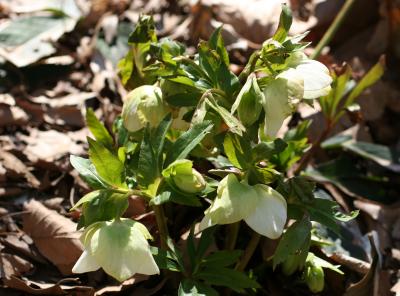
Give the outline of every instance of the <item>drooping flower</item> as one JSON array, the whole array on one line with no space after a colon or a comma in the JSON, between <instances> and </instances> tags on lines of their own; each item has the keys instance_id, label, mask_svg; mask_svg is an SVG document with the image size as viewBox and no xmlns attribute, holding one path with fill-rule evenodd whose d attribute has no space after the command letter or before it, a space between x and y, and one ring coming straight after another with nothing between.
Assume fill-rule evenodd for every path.
<instances>
[{"instance_id":1,"label":"drooping flower","mask_svg":"<svg viewBox=\"0 0 400 296\"><path fill-rule=\"evenodd\" d=\"M125 128L131 132L135 132L145 127L148 122L151 128L158 126L165 116L168 114L169 110L167 105L162 98L162 93L159 87L151 85L144 85L136 88L128 94L123 106L122 115L123 121Z\"/></svg>"},{"instance_id":2,"label":"drooping flower","mask_svg":"<svg viewBox=\"0 0 400 296\"><path fill-rule=\"evenodd\" d=\"M321 63L317 61L308 59L306 55L300 51L294 53L287 59L286 63L287 69L278 74L264 89L264 93L265 99L263 105L265 113L265 120L264 133L269 137L273 138L276 134L282 125L284 120L292 114L302 99L315 99L328 94L330 90L330 86L332 79L329 74L329 70Z\"/></svg>"},{"instance_id":3,"label":"drooping flower","mask_svg":"<svg viewBox=\"0 0 400 296\"><path fill-rule=\"evenodd\" d=\"M159 273L159 269L151 253L147 239L151 239L151 235L143 224L129 219L120 219L106 222L98 222L89 226L82 235L81 239L85 248L83 253L74 266L72 270L75 273L81 273L94 271L102 267L105 272L120 281L124 281L132 276L136 273L150 275Z\"/></svg>"},{"instance_id":4,"label":"drooping flower","mask_svg":"<svg viewBox=\"0 0 400 296\"><path fill-rule=\"evenodd\" d=\"M200 224L200 228L204 229L216 224L230 224L243 220L255 231L264 236L274 239L278 238L282 233L287 217L287 205L285 199L276 191L267 185L259 184L251 186L244 182L239 182L234 174L228 174L220 183L217 190L217 196L211 205L205 212L205 216Z\"/></svg>"},{"instance_id":5,"label":"drooping flower","mask_svg":"<svg viewBox=\"0 0 400 296\"><path fill-rule=\"evenodd\" d=\"M202 175L196 170L192 168L193 164L192 161L186 159L182 159L176 161L171 164L164 170L162 174L166 179L172 186L177 188L185 193L198 193L205 189L206 183Z\"/></svg>"}]
</instances>

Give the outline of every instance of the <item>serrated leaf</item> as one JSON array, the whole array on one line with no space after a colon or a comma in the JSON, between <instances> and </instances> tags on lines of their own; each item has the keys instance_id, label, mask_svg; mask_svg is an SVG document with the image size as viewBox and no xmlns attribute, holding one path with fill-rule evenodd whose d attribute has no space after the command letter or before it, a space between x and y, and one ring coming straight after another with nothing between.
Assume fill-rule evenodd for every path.
<instances>
[{"instance_id":1,"label":"serrated leaf","mask_svg":"<svg viewBox=\"0 0 400 296\"><path fill-rule=\"evenodd\" d=\"M113 149L113 140L111 136L103 124L99 121L94 112L93 109L89 108L86 113L86 122L89 129L94 136L97 142L101 144L109 149Z\"/></svg>"},{"instance_id":2,"label":"serrated leaf","mask_svg":"<svg viewBox=\"0 0 400 296\"><path fill-rule=\"evenodd\" d=\"M186 158L186 157L192 150L194 148L201 142L208 132L212 129L213 125L210 121L205 121L198 124L194 124L191 128L180 136L171 146L166 154L166 158L164 163L164 167L166 167L174 161L180 159Z\"/></svg>"},{"instance_id":3,"label":"serrated leaf","mask_svg":"<svg viewBox=\"0 0 400 296\"><path fill-rule=\"evenodd\" d=\"M281 238L277 247L275 253L273 257L273 269L279 264L283 262L287 259L289 255L294 255L299 254L304 252L306 247L308 249L309 242L311 238L311 224L309 218L304 218L301 220L297 221L288 228Z\"/></svg>"},{"instance_id":4,"label":"serrated leaf","mask_svg":"<svg viewBox=\"0 0 400 296\"><path fill-rule=\"evenodd\" d=\"M89 159L86 159L78 156L72 155L70 157L70 162L72 166L76 169L82 178L91 188L96 189L104 189L109 187L109 186L98 174L95 167Z\"/></svg>"},{"instance_id":5,"label":"serrated leaf","mask_svg":"<svg viewBox=\"0 0 400 296\"><path fill-rule=\"evenodd\" d=\"M91 162L92 162L101 178L105 180L108 183L117 187L121 187L125 188L126 186L124 183L124 166L122 162L114 154L101 144L90 138L88 138L89 148L89 155Z\"/></svg>"},{"instance_id":6,"label":"serrated leaf","mask_svg":"<svg viewBox=\"0 0 400 296\"><path fill-rule=\"evenodd\" d=\"M334 201L322 198L315 198L311 204L306 204L305 207L310 214L310 220L318 222L326 226L339 235L340 229L339 225L335 222L338 221L347 222L357 217L359 211L354 211L348 214L342 213L344 212L339 211L339 205Z\"/></svg>"},{"instance_id":7,"label":"serrated leaf","mask_svg":"<svg viewBox=\"0 0 400 296\"><path fill-rule=\"evenodd\" d=\"M205 101L209 107L210 106L213 109L218 113L229 128L231 132L235 133L242 137L243 133L246 129L241 122L228 111L228 110L221 106L217 104L213 98L206 98Z\"/></svg>"}]
</instances>

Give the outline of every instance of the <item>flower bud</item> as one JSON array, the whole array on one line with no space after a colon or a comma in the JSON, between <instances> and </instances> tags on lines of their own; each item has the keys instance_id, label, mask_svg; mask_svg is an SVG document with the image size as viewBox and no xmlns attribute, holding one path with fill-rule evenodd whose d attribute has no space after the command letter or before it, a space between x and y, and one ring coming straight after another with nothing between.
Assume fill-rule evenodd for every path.
<instances>
[{"instance_id":1,"label":"flower bud","mask_svg":"<svg viewBox=\"0 0 400 296\"><path fill-rule=\"evenodd\" d=\"M282 267L282 271L286 276L290 276L291 275L298 270L299 266L299 260L301 259L299 255L289 255L287 259L283 262Z\"/></svg>"},{"instance_id":2,"label":"flower bud","mask_svg":"<svg viewBox=\"0 0 400 296\"><path fill-rule=\"evenodd\" d=\"M234 113L237 109L238 116L243 125L247 126L251 125L258 120L260 114L262 109L262 103L264 100L264 94L260 89L258 85L256 76L252 73L248 78L245 84L239 93L236 100L231 109L231 113Z\"/></svg>"},{"instance_id":3,"label":"flower bud","mask_svg":"<svg viewBox=\"0 0 400 296\"><path fill-rule=\"evenodd\" d=\"M174 161L171 165L170 165L163 171L163 175L170 184L174 187L185 193L192 194L198 193L205 189L206 183L203 177L199 172L192 168L192 161L185 159Z\"/></svg>"},{"instance_id":4,"label":"flower bud","mask_svg":"<svg viewBox=\"0 0 400 296\"><path fill-rule=\"evenodd\" d=\"M304 271L305 281L311 292L316 293L323 291L324 287L324 272L322 267L321 266L311 265L312 264L308 265Z\"/></svg>"},{"instance_id":5,"label":"flower bud","mask_svg":"<svg viewBox=\"0 0 400 296\"><path fill-rule=\"evenodd\" d=\"M145 127L148 122L151 127L156 127L169 112L167 104L163 101L161 89L159 87L151 85L144 85L134 89L128 94L125 100L122 112L123 123L126 129L131 132L135 132Z\"/></svg>"},{"instance_id":6,"label":"flower bud","mask_svg":"<svg viewBox=\"0 0 400 296\"><path fill-rule=\"evenodd\" d=\"M122 219L111 221L95 223L86 228L81 238L85 250L71 270L75 273L81 273L94 271L102 267L105 272L121 282L131 277L136 273L150 275L159 273L159 269L153 258L147 239L151 239L151 235L143 224L129 219Z\"/></svg>"}]
</instances>

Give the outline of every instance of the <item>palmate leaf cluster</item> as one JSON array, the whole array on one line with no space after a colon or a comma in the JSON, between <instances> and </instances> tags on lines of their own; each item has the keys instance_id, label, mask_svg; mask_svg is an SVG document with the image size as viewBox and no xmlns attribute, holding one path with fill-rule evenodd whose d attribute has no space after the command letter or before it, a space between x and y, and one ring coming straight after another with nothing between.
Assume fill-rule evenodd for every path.
<instances>
[{"instance_id":1,"label":"palmate leaf cluster","mask_svg":"<svg viewBox=\"0 0 400 296\"><path fill-rule=\"evenodd\" d=\"M265 42L262 50L253 54L243 72L238 76L231 72L229 58L221 34L222 28L217 29L208 40L199 42L196 55L188 55L183 44L167 39L158 40L153 19L149 16L141 16L135 29L129 38L130 50L119 64L121 78L127 89L132 90L145 85L153 85L161 90L163 101L167 104L169 112L154 127L147 121L140 130L129 131L124 124L124 118L117 117L111 135L90 109L86 113L87 124L94 138L88 138L89 148L89 159L71 155L71 163L93 190L79 201L73 209L81 208L80 228L88 229L95 223L114 220L122 217L128 206L128 198L132 195L140 196L147 201L149 207L167 207L172 210L180 204L180 210L197 213L192 207L207 208L209 203L218 198L217 187L222 178L234 174L236 179L250 187L259 184L269 186L287 202L288 218L294 221L282 235L272 261L274 268L294 256L298 257L298 271L305 264L311 241L312 221L317 221L338 233L337 221L347 221L355 217L356 213L345 215L338 210L338 205L331 200L318 198L314 195L315 184L300 175L288 179L286 175L289 168L300 159L309 146L306 135L310 122L304 121L280 138L267 137L263 132L265 110L257 104L264 97L262 93L275 78L288 67L286 59L303 50L307 44L300 42L304 36L287 37L291 22L291 12L284 6L279 26L273 38ZM241 250L220 250L210 253L209 248L215 241L214 233L217 227L207 228L200 234L194 232L195 224L203 218L194 213L187 225L191 230L184 249L178 248L172 236L166 239L167 248L150 247L159 269L168 269L181 275L178 295L218 295L217 287L226 286L237 292L258 288L257 275L250 277L248 273L234 269L242 254ZM199 190L187 190L173 179L181 171L192 171L201 185ZM252 113L252 103L259 112L251 121L242 120ZM173 227L173 217L166 215L167 227ZM245 245L237 248L244 249Z\"/></svg>"}]
</instances>

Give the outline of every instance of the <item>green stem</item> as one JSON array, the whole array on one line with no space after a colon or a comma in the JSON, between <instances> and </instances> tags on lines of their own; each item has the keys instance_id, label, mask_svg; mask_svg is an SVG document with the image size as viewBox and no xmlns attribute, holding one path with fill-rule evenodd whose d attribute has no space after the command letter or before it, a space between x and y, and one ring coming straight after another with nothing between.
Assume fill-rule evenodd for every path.
<instances>
[{"instance_id":1,"label":"green stem","mask_svg":"<svg viewBox=\"0 0 400 296\"><path fill-rule=\"evenodd\" d=\"M260 57L260 53L258 52L256 52L251 55L249 60L244 70L240 73L239 77L238 77L240 82L243 84L246 82L247 78L254 70L257 62Z\"/></svg>"},{"instance_id":2,"label":"green stem","mask_svg":"<svg viewBox=\"0 0 400 296\"><path fill-rule=\"evenodd\" d=\"M243 271L246 267L248 263L253 255L257 247L261 237L261 235L256 232L253 231L252 236L245 250L243 255L240 260L237 264L235 268L238 271Z\"/></svg>"},{"instance_id":3,"label":"green stem","mask_svg":"<svg viewBox=\"0 0 400 296\"><path fill-rule=\"evenodd\" d=\"M229 224L227 227L227 238L225 242L225 249L230 250L234 250L236 243L240 227L240 222L235 222L237 223Z\"/></svg>"},{"instance_id":4,"label":"green stem","mask_svg":"<svg viewBox=\"0 0 400 296\"><path fill-rule=\"evenodd\" d=\"M167 227L166 220L164 212L162 205L154 205L153 208L155 215L158 228L159 232L161 247L163 250L167 250L168 229Z\"/></svg>"},{"instance_id":5,"label":"green stem","mask_svg":"<svg viewBox=\"0 0 400 296\"><path fill-rule=\"evenodd\" d=\"M330 43L330 42L341 25L346 16L350 10L355 1L356 0L347 0L342 7L332 23L328 29L325 33L323 37L319 42L315 48L315 49L312 55L311 54L311 59L316 59L320 54L324 47Z\"/></svg>"}]
</instances>

